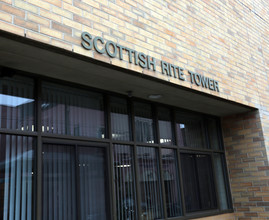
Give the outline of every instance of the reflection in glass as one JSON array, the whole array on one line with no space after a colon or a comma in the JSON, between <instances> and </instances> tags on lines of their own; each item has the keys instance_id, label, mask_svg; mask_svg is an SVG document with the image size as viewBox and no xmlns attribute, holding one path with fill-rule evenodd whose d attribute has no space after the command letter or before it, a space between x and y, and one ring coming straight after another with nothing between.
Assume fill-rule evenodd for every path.
<instances>
[{"instance_id":1,"label":"reflection in glass","mask_svg":"<svg viewBox=\"0 0 269 220\"><path fill-rule=\"evenodd\" d=\"M158 111L158 123L159 127L160 141L161 144L165 144L169 145L173 144L172 128L171 121L170 110L165 108L159 108Z\"/></svg>"},{"instance_id":2,"label":"reflection in glass","mask_svg":"<svg viewBox=\"0 0 269 220\"><path fill-rule=\"evenodd\" d=\"M139 103L135 102L134 104L135 120L135 126L136 140L137 142L154 143L153 123L151 108L152 107L148 104Z\"/></svg>"},{"instance_id":3,"label":"reflection in glass","mask_svg":"<svg viewBox=\"0 0 269 220\"><path fill-rule=\"evenodd\" d=\"M60 220L72 220L77 219L77 216L81 216L81 219L102 220L106 220L106 203L105 180L104 151L102 148L82 147L78 147L77 154L77 164L76 161L76 152L74 146L67 145L45 144L43 146L43 216L43 220L49 220L53 219Z\"/></svg>"},{"instance_id":4,"label":"reflection in glass","mask_svg":"<svg viewBox=\"0 0 269 220\"><path fill-rule=\"evenodd\" d=\"M175 150L169 149L161 149L163 178L165 188L166 202L167 216L170 217L174 217L182 215L181 203L180 188L179 184L178 167L176 152Z\"/></svg>"},{"instance_id":5,"label":"reflection in glass","mask_svg":"<svg viewBox=\"0 0 269 220\"><path fill-rule=\"evenodd\" d=\"M130 139L129 118L127 105L127 101L124 99L117 98L115 97L111 97L111 120L112 138L115 140L122 140L126 141L130 140Z\"/></svg>"},{"instance_id":6,"label":"reflection in glass","mask_svg":"<svg viewBox=\"0 0 269 220\"><path fill-rule=\"evenodd\" d=\"M207 121L208 127L209 138L211 149L217 150L221 149L220 148L218 133L218 128L217 121L214 119L209 118Z\"/></svg>"},{"instance_id":7,"label":"reflection in glass","mask_svg":"<svg viewBox=\"0 0 269 220\"><path fill-rule=\"evenodd\" d=\"M0 79L0 127L3 128L18 130L27 131L34 131L34 99L33 90L34 92L33 80L27 78L14 76L11 78L6 77Z\"/></svg>"},{"instance_id":8,"label":"reflection in glass","mask_svg":"<svg viewBox=\"0 0 269 220\"><path fill-rule=\"evenodd\" d=\"M227 196L227 192L225 179L224 174L225 176L224 167L224 160L223 155L215 153L214 156L214 161L215 171L216 181L219 197L218 195L221 210L225 210L229 208L228 205Z\"/></svg>"},{"instance_id":9,"label":"reflection in glass","mask_svg":"<svg viewBox=\"0 0 269 220\"><path fill-rule=\"evenodd\" d=\"M106 199L107 195L105 189L105 159L104 161L105 154L104 150L101 148L83 147L79 147L78 152L79 173L80 191L80 211L81 219L100 220L106 220L106 203L107 205Z\"/></svg>"},{"instance_id":10,"label":"reflection in glass","mask_svg":"<svg viewBox=\"0 0 269 220\"><path fill-rule=\"evenodd\" d=\"M209 155L197 154L187 154L183 153L185 154L181 154L182 178L183 180L184 194L186 210L188 212L192 212L201 210L212 209L217 208L215 188L213 178L213 172L211 164L211 159Z\"/></svg>"},{"instance_id":11,"label":"reflection in glass","mask_svg":"<svg viewBox=\"0 0 269 220\"><path fill-rule=\"evenodd\" d=\"M33 175L34 177L33 159L34 153L33 138L29 137L22 136L8 135L0 135L0 219L6 220L9 219L14 219L29 220L33 219L32 210L34 209L33 204Z\"/></svg>"},{"instance_id":12,"label":"reflection in glass","mask_svg":"<svg viewBox=\"0 0 269 220\"><path fill-rule=\"evenodd\" d=\"M105 138L105 124L104 120L103 99L102 95L100 94L57 85L50 83L44 83L42 91L42 131L47 133L62 134L77 136L84 136L98 138Z\"/></svg>"},{"instance_id":13,"label":"reflection in glass","mask_svg":"<svg viewBox=\"0 0 269 220\"><path fill-rule=\"evenodd\" d=\"M206 148L204 136L204 132L202 120L200 117L195 117L185 113L177 112L176 117L176 132L178 143L181 146L195 148Z\"/></svg>"},{"instance_id":14,"label":"reflection in glass","mask_svg":"<svg viewBox=\"0 0 269 220\"><path fill-rule=\"evenodd\" d=\"M141 220L152 220L157 219L162 217L163 213L162 209L161 188L160 188L159 163L156 149L151 147L138 147L137 150L138 166L140 177L141 199L141 204L142 215Z\"/></svg>"},{"instance_id":15,"label":"reflection in glass","mask_svg":"<svg viewBox=\"0 0 269 220\"><path fill-rule=\"evenodd\" d=\"M134 166L132 148L126 145L114 145L114 174L115 188L116 200L117 220L133 220L137 219L136 206L136 197L134 171Z\"/></svg>"},{"instance_id":16,"label":"reflection in glass","mask_svg":"<svg viewBox=\"0 0 269 220\"><path fill-rule=\"evenodd\" d=\"M53 219L62 220L73 220L77 218L76 207L76 186L75 163L75 152L74 147L66 145L62 145L44 144L43 147L43 201L43 220L49 220Z\"/></svg>"}]
</instances>

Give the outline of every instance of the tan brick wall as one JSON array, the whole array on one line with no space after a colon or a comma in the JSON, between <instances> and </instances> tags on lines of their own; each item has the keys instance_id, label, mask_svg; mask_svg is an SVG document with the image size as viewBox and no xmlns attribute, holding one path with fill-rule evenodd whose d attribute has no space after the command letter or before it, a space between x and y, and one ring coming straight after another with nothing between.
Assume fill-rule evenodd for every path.
<instances>
[{"instance_id":1,"label":"tan brick wall","mask_svg":"<svg viewBox=\"0 0 269 220\"><path fill-rule=\"evenodd\" d=\"M239 220L260 219L269 219L269 168L265 145L264 141L262 127L259 112L255 111L250 113L225 117L222 121L223 127L224 141L226 152L226 156L227 160L234 207L236 215Z\"/></svg>"},{"instance_id":2,"label":"tan brick wall","mask_svg":"<svg viewBox=\"0 0 269 220\"><path fill-rule=\"evenodd\" d=\"M262 218L267 213L261 203L268 201L267 189L265 183L268 179L267 163L269 155L269 82L268 78L269 70L269 0L203 0L199 1L193 0L98 0L0 0L0 29L71 51L122 67L163 79L187 87L222 98L258 108L260 112L255 114L255 118L243 118L246 116L237 116L224 119L225 142L226 146L234 201L236 205L238 216L244 215L245 219L257 218L250 213L259 213L258 216ZM93 36L100 36L107 40L111 40L120 44L151 56L218 80L220 85L220 93L190 84L189 76L185 82L169 78L161 73L160 65L154 74L128 62L126 53L123 61L99 54L95 51L87 51L81 47L81 34L84 31L90 32ZM252 120L255 125L260 124L257 128L247 127L252 125ZM251 199L263 199L260 201L248 201ZM242 183L253 184L249 186Z\"/></svg>"},{"instance_id":3,"label":"tan brick wall","mask_svg":"<svg viewBox=\"0 0 269 220\"><path fill-rule=\"evenodd\" d=\"M267 90L267 74L269 70L269 60L268 55L269 51L268 10L269 3L265 0L253 1L226 0L218 1L193 1L185 0L181 1L159 0L120 1L62 0L53 1L45 0L0 0L0 28L30 38L83 54L130 69L141 72L144 70L128 63L127 59L120 61L96 54L81 49L80 36L82 31L88 31L94 36L101 36L106 40L112 40L118 43L154 57L160 60L162 59L192 71L214 78L220 82L220 93L192 85L188 75L188 80L184 82L177 80L171 80L171 82L198 90L255 107L265 106L269 103L263 95ZM155 75L144 71L144 73L167 80L167 76L161 74L160 66Z\"/></svg>"}]
</instances>

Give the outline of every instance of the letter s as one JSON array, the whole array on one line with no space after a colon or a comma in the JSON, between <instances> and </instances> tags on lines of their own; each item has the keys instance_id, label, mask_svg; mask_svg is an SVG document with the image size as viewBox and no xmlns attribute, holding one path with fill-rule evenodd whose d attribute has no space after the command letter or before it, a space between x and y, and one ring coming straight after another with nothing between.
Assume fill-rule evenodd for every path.
<instances>
[{"instance_id":1,"label":"letter s","mask_svg":"<svg viewBox=\"0 0 269 220\"><path fill-rule=\"evenodd\" d=\"M92 38L91 34L90 34L87 32L83 32L81 35L82 41L83 39L82 43L81 43L84 48L88 50L91 50L93 45L92 44L91 40Z\"/></svg>"}]
</instances>

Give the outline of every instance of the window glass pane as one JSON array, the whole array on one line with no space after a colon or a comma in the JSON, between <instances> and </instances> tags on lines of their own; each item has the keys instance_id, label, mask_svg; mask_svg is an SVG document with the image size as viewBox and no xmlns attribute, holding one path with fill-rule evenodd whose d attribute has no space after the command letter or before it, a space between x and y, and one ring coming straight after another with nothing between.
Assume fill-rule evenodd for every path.
<instances>
[{"instance_id":1,"label":"window glass pane","mask_svg":"<svg viewBox=\"0 0 269 220\"><path fill-rule=\"evenodd\" d=\"M114 176L115 188L116 200L117 220L133 220L137 219L136 200L135 182L134 165L132 149L130 146L124 145L114 145Z\"/></svg>"},{"instance_id":2,"label":"window glass pane","mask_svg":"<svg viewBox=\"0 0 269 220\"><path fill-rule=\"evenodd\" d=\"M178 165L177 160L176 151L171 149L161 149L162 162L163 178L165 188L166 200L167 216L170 217L174 217L182 215L181 202L180 189L178 171Z\"/></svg>"},{"instance_id":3,"label":"window glass pane","mask_svg":"<svg viewBox=\"0 0 269 220\"><path fill-rule=\"evenodd\" d=\"M214 161L215 171L216 181L218 192L218 196L221 210L225 210L229 208L228 205L227 191L225 178L224 174L225 176L224 170L225 170L223 166L224 166L224 159L223 155L219 154L215 153L217 154L214 154Z\"/></svg>"},{"instance_id":4,"label":"window glass pane","mask_svg":"<svg viewBox=\"0 0 269 220\"><path fill-rule=\"evenodd\" d=\"M122 140L126 141L130 140L129 118L128 112L127 101L124 99L117 98L113 97L111 97L111 120L112 138L115 140Z\"/></svg>"},{"instance_id":5,"label":"window glass pane","mask_svg":"<svg viewBox=\"0 0 269 220\"><path fill-rule=\"evenodd\" d=\"M184 194L186 210L187 212L191 212L195 211L212 209L217 208L216 196L211 163L211 159L209 155L197 154L181 154L182 177L183 179Z\"/></svg>"},{"instance_id":6,"label":"window glass pane","mask_svg":"<svg viewBox=\"0 0 269 220\"><path fill-rule=\"evenodd\" d=\"M135 102L134 104L135 120L135 126L136 140L137 142L154 143L153 123L151 106L148 104L139 103Z\"/></svg>"},{"instance_id":7,"label":"window glass pane","mask_svg":"<svg viewBox=\"0 0 269 220\"><path fill-rule=\"evenodd\" d=\"M173 144L172 128L171 121L170 110L165 108L158 108L158 123L159 127L160 143L163 144L169 145Z\"/></svg>"},{"instance_id":8,"label":"window glass pane","mask_svg":"<svg viewBox=\"0 0 269 220\"><path fill-rule=\"evenodd\" d=\"M34 131L34 120L35 122L34 113L34 87L33 80L27 78L16 76L11 77L5 77L1 78L0 83L0 127L3 128L18 130L27 131Z\"/></svg>"},{"instance_id":9,"label":"window glass pane","mask_svg":"<svg viewBox=\"0 0 269 220\"><path fill-rule=\"evenodd\" d=\"M182 176L184 191L185 206L187 212L196 211L200 209L199 193L199 189L197 173L195 161L195 155L189 154L181 154L181 160Z\"/></svg>"},{"instance_id":10,"label":"window glass pane","mask_svg":"<svg viewBox=\"0 0 269 220\"><path fill-rule=\"evenodd\" d=\"M197 172L198 176L200 195L201 205L201 209L210 209L217 208L216 195L214 182L212 166L211 157L208 155L204 155L200 154L202 155L196 155Z\"/></svg>"},{"instance_id":11,"label":"window glass pane","mask_svg":"<svg viewBox=\"0 0 269 220\"><path fill-rule=\"evenodd\" d=\"M34 170L33 165L34 147L34 143L33 138L29 137L22 136L8 135L0 135L0 219L14 219L29 220L33 219L33 209L34 211L33 202L33 182Z\"/></svg>"},{"instance_id":12,"label":"window glass pane","mask_svg":"<svg viewBox=\"0 0 269 220\"><path fill-rule=\"evenodd\" d=\"M79 147L78 152L79 173L80 189L80 209L81 219L100 220L106 220L106 206L107 202L106 199L108 194L105 189L105 154L104 149L100 148L84 147Z\"/></svg>"},{"instance_id":13,"label":"window glass pane","mask_svg":"<svg viewBox=\"0 0 269 220\"><path fill-rule=\"evenodd\" d=\"M204 134L204 130L202 120L202 118L185 113L177 112L176 117L176 133L178 141L179 146L189 147L194 148L205 148L207 147L205 143Z\"/></svg>"},{"instance_id":14,"label":"window glass pane","mask_svg":"<svg viewBox=\"0 0 269 220\"><path fill-rule=\"evenodd\" d=\"M155 148L147 147L138 147L137 150L138 165L140 177L141 199L141 204L142 218L140 219L147 220L152 220L157 219L162 217L163 210L162 209L161 188L160 181L159 164L157 151Z\"/></svg>"},{"instance_id":15,"label":"window glass pane","mask_svg":"<svg viewBox=\"0 0 269 220\"><path fill-rule=\"evenodd\" d=\"M218 130L217 120L209 118L207 121L208 129L210 144L211 148L215 150L219 150L220 148L220 144L218 134L218 132L219 128Z\"/></svg>"},{"instance_id":16,"label":"window glass pane","mask_svg":"<svg viewBox=\"0 0 269 220\"><path fill-rule=\"evenodd\" d=\"M56 84L48 83L44 83L42 91L42 131L49 133L70 135L77 136L83 136L99 138L105 138L105 128L103 104L103 98L101 94L86 91L68 87L60 86Z\"/></svg>"},{"instance_id":17,"label":"window glass pane","mask_svg":"<svg viewBox=\"0 0 269 220\"><path fill-rule=\"evenodd\" d=\"M43 147L43 213L43 220L49 220L53 219L62 220L70 220L77 219L76 206L77 202L76 197L76 185L75 162L75 150L73 146L64 145L44 144Z\"/></svg>"},{"instance_id":18,"label":"window glass pane","mask_svg":"<svg viewBox=\"0 0 269 220\"><path fill-rule=\"evenodd\" d=\"M102 148L78 147L77 163L76 167L76 152L74 146L49 144L44 144L43 147L43 220L59 219L60 220L73 220L79 218L76 216L81 216L81 219L101 220L106 219L106 204L105 179L104 152ZM79 207L77 205L79 200Z\"/></svg>"}]
</instances>

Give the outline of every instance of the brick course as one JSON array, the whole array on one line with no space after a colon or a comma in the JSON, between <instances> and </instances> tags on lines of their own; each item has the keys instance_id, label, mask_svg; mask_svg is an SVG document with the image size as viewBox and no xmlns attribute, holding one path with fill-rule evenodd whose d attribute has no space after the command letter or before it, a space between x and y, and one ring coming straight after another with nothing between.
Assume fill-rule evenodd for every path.
<instances>
[{"instance_id":1,"label":"brick course","mask_svg":"<svg viewBox=\"0 0 269 220\"><path fill-rule=\"evenodd\" d=\"M269 182L268 163L267 154L265 146L263 130L262 131L260 115L258 111L239 115L235 115L222 118L222 123L227 162L228 164L229 176L231 187L235 213L239 220L254 219L268 219L269 216L267 212L268 210Z\"/></svg>"}]
</instances>

